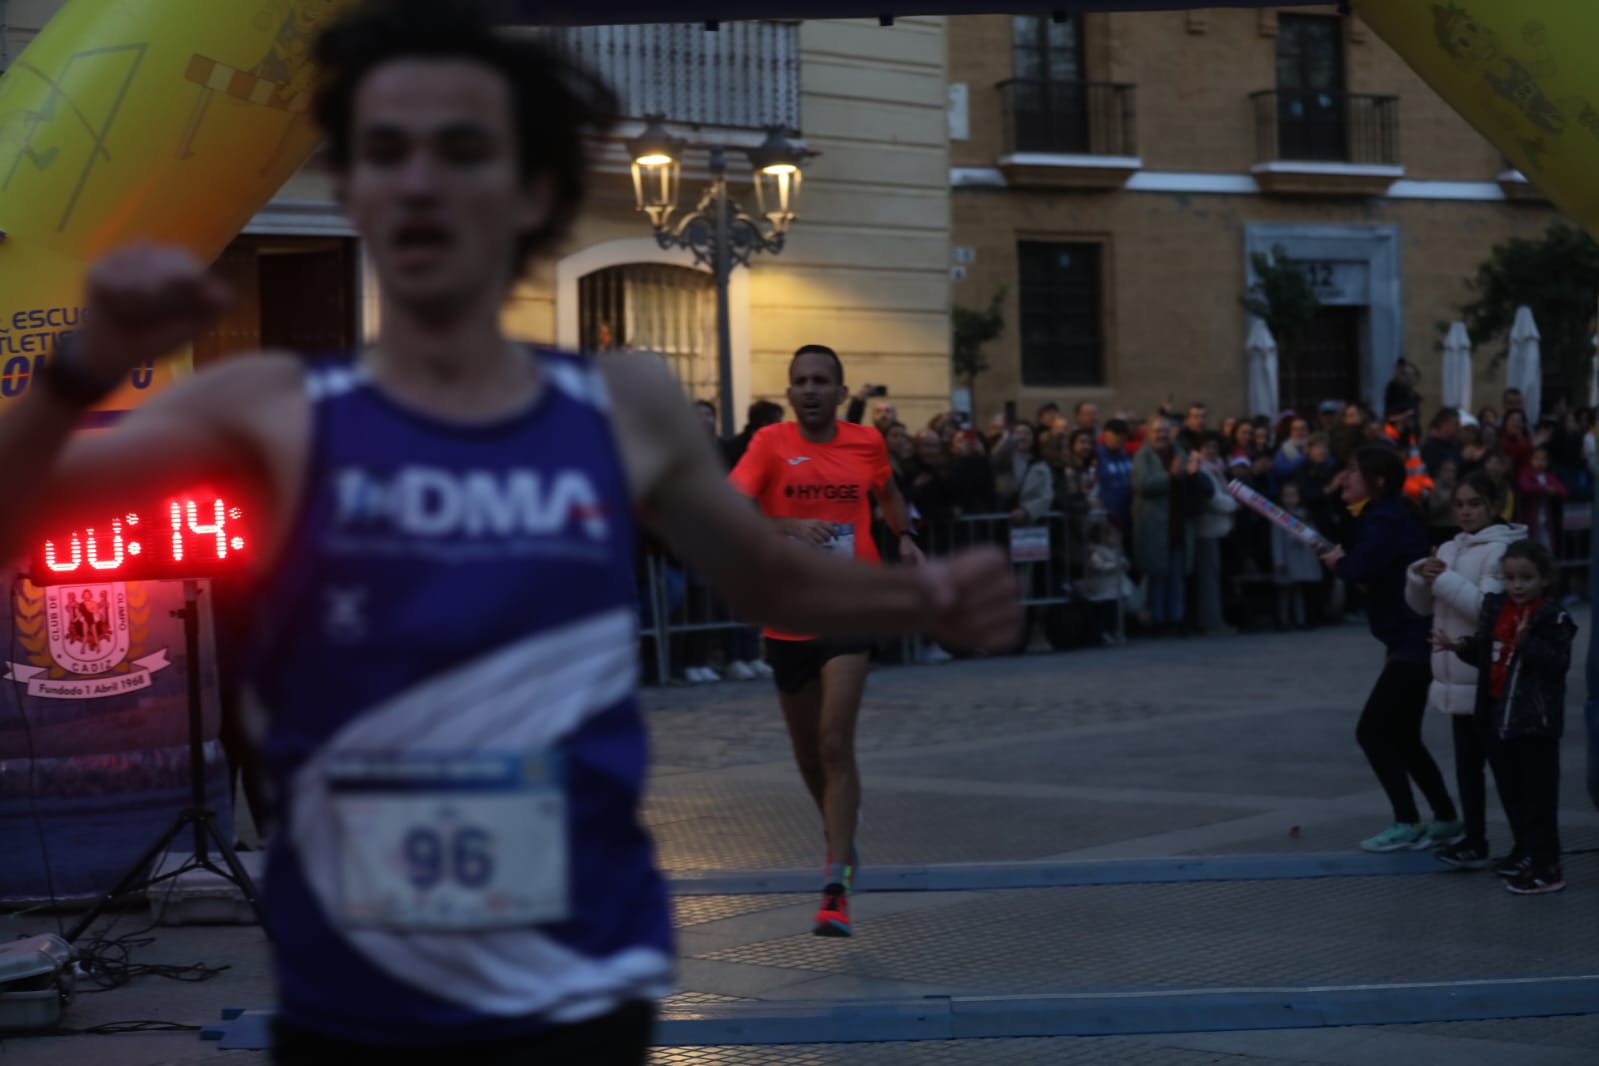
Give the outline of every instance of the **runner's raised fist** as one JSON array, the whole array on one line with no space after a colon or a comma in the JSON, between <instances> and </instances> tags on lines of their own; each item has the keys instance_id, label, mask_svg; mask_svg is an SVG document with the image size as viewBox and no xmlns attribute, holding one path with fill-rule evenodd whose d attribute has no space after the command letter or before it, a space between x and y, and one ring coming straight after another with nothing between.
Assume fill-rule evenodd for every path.
<instances>
[{"instance_id":1,"label":"runner's raised fist","mask_svg":"<svg viewBox=\"0 0 1599 1066\"><path fill-rule=\"evenodd\" d=\"M105 256L92 265L86 278L86 307L78 357L85 372L109 382L188 343L209 328L230 302L232 292L224 283L208 274L204 265L185 249L141 242Z\"/></svg>"},{"instance_id":2,"label":"runner's raised fist","mask_svg":"<svg viewBox=\"0 0 1599 1066\"><path fill-rule=\"evenodd\" d=\"M926 632L941 645L984 651L1011 650L1021 637L1023 616L1015 573L1005 553L994 547L984 547L929 561L916 569L934 598Z\"/></svg>"}]
</instances>

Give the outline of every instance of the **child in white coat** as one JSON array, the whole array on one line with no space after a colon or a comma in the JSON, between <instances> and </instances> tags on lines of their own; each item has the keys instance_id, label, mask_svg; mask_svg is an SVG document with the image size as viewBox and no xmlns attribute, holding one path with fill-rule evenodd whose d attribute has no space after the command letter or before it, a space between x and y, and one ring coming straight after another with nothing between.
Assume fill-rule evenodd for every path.
<instances>
[{"instance_id":1,"label":"child in white coat","mask_svg":"<svg viewBox=\"0 0 1599 1066\"><path fill-rule=\"evenodd\" d=\"M1507 524L1498 518L1503 504L1502 489L1485 472L1472 472L1453 491L1454 518L1462 532L1436 549L1430 558L1418 561L1407 571L1406 602L1418 614L1433 616L1435 629L1454 641L1474 635L1485 595L1504 591L1501 561L1507 546L1527 536L1526 526ZM1481 869L1491 865L1485 824L1486 810L1485 773L1488 758L1474 721L1478 671L1448 651L1434 651L1428 705L1452 718L1456 776L1466 834L1465 838L1436 852L1440 861L1460 869Z\"/></svg>"},{"instance_id":2,"label":"child in white coat","mask_svg":"<svg viewBox=\"0 0 1599 1066\"><path fill-rule=\"evenodd\" d=\"M1107 644L1121 643L1124 638L1122 621L1126 615L1143 609L1138 590L1128 575L1130 563L1122 547L1122 535L1115 525L1107 521L1091 523L1087 531L1089 549L1086 555L1084 576L1077 586L1084 598L1096 605L1095 616L1101 639Z\"/></svg>"}]
</instances>

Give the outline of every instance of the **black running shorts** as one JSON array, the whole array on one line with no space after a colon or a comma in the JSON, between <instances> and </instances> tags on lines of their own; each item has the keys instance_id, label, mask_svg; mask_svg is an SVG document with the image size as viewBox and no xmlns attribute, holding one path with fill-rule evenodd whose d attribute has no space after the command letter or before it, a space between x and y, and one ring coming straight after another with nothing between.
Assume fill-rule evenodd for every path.
<instances>
[{"instance_id":1,"label":"black running shorts","mask_svg":"<svg viewBox=\"0 0 1599 1066\"><path fill-rule=\"evenodd\" d=\"M821 639L796 641L767 638L765 642L765 661L772 669L776 686L780 692L790 694L798 693L814 681L820 680L823 668L828 661L840 656L869 653L873 646L871 641L856 639Z\"/></svg>"}]
</instances>

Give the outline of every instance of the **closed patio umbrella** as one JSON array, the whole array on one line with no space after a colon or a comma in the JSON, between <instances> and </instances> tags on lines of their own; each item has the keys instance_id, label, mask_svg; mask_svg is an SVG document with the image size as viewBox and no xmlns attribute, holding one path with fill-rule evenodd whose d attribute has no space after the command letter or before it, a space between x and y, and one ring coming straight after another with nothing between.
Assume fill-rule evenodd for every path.
<instances>
[{"instance_id":1,"label":"closed patio umbrella","mask_svg":"<svg viewBox=\"0 0 1599 1066\"><path fill-rule=\"evenodd\" d=\"M1246 343L1246 354L1248 359L1249 409L1252 415L1264 415L1275 418L1280 408L1278 357L1277 345L1263 319L1255 318L1251 324Z\"/></svg>"},{"instance_id":2,"label":"closed patio umbrella","mask_svg":"<svg viewBox=\"0 0 1599 1066\"><path fill-rule=\"evenodd\" d=\"M1443 362L1442 402L1444 406L1452 407L1464 412L1471 411L1472 398L1471 342L1463 322L1455 321L1450 327L1444 341Z\"/></svg>"},{"instance_id":3,"label":"closed patio umbrella","mask_svg":"<svg viewBox=\"0 0 1599 1066\"><path fill-rule=\"evenodd\" d=\"M1529 428L1535 425L1539 416L1541 397L1541 377L1540 336L1530 309L1525 305L1517 309L1511 330L1507 371L1507 388L1519 389L1523 396Z\"/></svg>"}]
</instances>

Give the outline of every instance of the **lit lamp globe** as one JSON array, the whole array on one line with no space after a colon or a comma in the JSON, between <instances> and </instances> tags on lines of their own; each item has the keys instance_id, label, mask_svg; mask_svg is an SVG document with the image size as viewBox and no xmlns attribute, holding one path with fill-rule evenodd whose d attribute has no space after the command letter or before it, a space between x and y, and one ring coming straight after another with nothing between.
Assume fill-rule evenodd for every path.
<instances>
[{"instance_id":1,"label":"lit lamp globe","mask_svg":"<svg viewBox=\"0 0 1599 1066\"><path fill-rule=\"evenodd\" d=\"M680 157L683 141L671 136L665 128L662 116L647 116L645 129L638 137L628 142L627 148L632 159L631 170L634 186L637 209L647 214L654 228L662 228L676 208L680 176Z\"/></svg>"},{"instance_id":2,"label":"lit lamp globe","mask_svg":"<svg viewBox=\"0 0 1599 1066\"><path fill-rule=\"evenodd\" d=\"M801 164L808 153L785 138L782 127L769 127L765 141L749 152L760 215L767 219L776 234L782 234L796 217L798 198L802 177Z\"/></svg>"}]
</instances>

